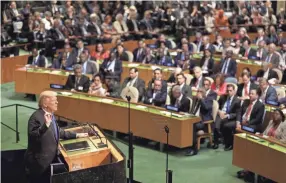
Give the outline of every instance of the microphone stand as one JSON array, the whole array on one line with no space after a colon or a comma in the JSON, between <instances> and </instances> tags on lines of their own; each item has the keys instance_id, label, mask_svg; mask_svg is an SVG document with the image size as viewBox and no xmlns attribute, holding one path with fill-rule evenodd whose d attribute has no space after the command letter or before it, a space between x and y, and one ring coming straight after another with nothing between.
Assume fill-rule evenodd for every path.
<instances>
[{"instance_id":1,"label":"microphone stand","mask_svg":"<svg viewBox=\"0 0 286 183\"><path fill-rule=\"evenodd\" d=\"M167 142L166 147L166 183L172 183L172 170L169 170L168 167L168 163L169 147L169 127L166 125L164 128L164 129L166 133Z\"/></svg>"},{"instance_id":2,"label":"microphone stand","mask_svg":"<svg viewBox=\"0 0 286 183\"><path fill-rule=\"evenodd\" d=\"M133 172L134 174L133 170L134 166L133 168L134 163L133 160L134 159L133 155L134 151L132 150L134 150L133 145L133 133L131 132L130 125L130 104L131 98L130 96L126 96L126 98L128 102L128 126L129 142L129 150L128 155L129 155L128 159L129 158L127 162L127 166L129 170L129 179L128 183L132 183L134 182L133 177Z\"/></svg>"}]
</instances>

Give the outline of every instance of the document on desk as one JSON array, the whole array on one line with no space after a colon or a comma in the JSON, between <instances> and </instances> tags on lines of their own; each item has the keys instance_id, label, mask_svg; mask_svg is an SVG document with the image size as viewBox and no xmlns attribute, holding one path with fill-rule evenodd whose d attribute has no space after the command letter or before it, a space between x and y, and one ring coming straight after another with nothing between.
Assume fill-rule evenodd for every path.
<instances>
[{"instance_id":1,"label":"document on desk","mask_svg":"<svg viewBox=\"0 0 286 183\"><path fill-rule=\"evenodd\" d=\"M106 103L113 103L115 101L111 99L102 99L101 102Z\"/></svg>"}]
</instances>

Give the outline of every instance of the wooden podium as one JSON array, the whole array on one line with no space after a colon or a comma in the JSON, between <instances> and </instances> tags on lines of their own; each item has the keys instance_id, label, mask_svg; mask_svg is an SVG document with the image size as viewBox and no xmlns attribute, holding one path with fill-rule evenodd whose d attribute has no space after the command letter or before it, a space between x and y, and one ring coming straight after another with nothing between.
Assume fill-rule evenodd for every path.
<instances>
[{"instance_id":1,"label":"wooden podium","mask_svg":"<svg viewBox=\"0 0 286 183\"><path fill-rule=\"evenodd\" d=\"M96 182L100 183L117 182L126 182L125 158L122 152L106 137L104 135L98 127L94 125L88 125L72 128L66 129L66 131L72 131L78 133L89 133L89 137L75 139L65 140L61 140L59 144L59 148L61 155L60 162L51 165L51 182L55 183L82 182ZM79 143L83 142L88 144L88 148L84 148L73 150L69 150L65 149L66 145L73 145Z\"/></svg>"}]
</instances>

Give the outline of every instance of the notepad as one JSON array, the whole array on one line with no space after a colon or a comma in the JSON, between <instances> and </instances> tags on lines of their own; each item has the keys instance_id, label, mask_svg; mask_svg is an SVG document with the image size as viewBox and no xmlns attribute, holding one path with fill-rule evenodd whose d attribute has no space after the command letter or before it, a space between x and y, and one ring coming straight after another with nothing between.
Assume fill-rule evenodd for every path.
<instances>
[{"instance_id":1,"label":"notepad","mask_svg":"<svg viewBox=\"0 0 286 183\"><path fill-rule=\"evenodd\" d=\"M69 92L60 92L62 95L67 96L71 96L73 94Z\"/></svg>"},{"instance_id":2,"label":"notepad","mask_svg":"<svg viewBox=\"0 0 286 183\"><path fill-rule=\"evenodd\" d=\"M141 109L146 109L147 107L146 106L138 105L135 107Z\"/></svg>"},{"instance_id":3,"label":"notepad","mask_svg":"<svg viewBox=\"0 0 286 183\"><path fill-rule=\"evenodd\" d=\"M106 103L113 103L114 101L115 100L107 99L102 99L101 102Z\"/></svg>"},{"instance_id":4,"label":"notepad","mask_svg":"<svg viewBox=\"0 0 286 183\"><path fill-rule=\"evenodd\" d=\"M138 67L140 65L138 64L128 64L128 67Z\"/></svg>"}]
</instances>

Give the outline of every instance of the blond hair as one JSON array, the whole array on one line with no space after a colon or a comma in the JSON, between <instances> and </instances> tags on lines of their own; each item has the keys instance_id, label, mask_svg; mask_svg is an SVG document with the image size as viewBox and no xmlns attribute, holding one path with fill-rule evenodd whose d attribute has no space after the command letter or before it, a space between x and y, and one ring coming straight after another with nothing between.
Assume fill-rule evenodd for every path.
<instances>
[{"instance_id":1,"label":"blond hair","mask_svg":"<svg viewBox=\"0 0 286 183\"><path fill-rule=\"evenodd\" d=\"M57 93L56 92L47 90L48 91L44 91L40 94L39 98L38 105L41 109L43 107L46 100L51 98L52 97L56 97L57 95Z\"/></svg>"}]
</instances>

